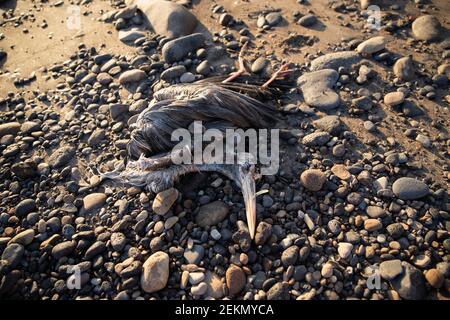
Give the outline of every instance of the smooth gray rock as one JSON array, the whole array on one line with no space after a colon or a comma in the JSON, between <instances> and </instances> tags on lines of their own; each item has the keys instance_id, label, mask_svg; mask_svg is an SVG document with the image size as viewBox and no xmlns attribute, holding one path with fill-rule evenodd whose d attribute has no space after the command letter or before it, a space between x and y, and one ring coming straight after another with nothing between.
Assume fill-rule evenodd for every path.
<instances>
[{"instance_id":1,"label":"smooth gray rock","mask_svg":"<svg viewBox=\"0 0 450 320\"><path fill-rule=\"evenodd\" d=\"M343 51L341 52L335 52L323 55L317 58L311 62L311 68L310 66L311 71L315 71L325 69L332 69L337 71L341 67L347 70L361 61L361 56L357 52L353 51Z\"/></svg>"},{"instance_id":2,"label":"smooth gray rock","mask_svg":"<svg viewBox=\"0 0 450 320\"><path fill-rule=\"evenodd\" d=\"M162 53L163 57L166 62L171 63L179 61L183 59L188 53L193 51L205 45L205 40L206 40L204 35L200 33L196 33L191 35L185 36L168 42L164 45L162 49Z\"/></svg>"},{"instance_id":3,"label":"smooth gray rock","mask_svg":"<svg viewBox=\"0 0 450 320\"><path fill-rule=\"evenodd\" d=\"M325 111L337 108L340 104L340 96L332 89L339 77L338 73L334 70L330 69L326 69L308 73L301 76L297 81L298 86L302 92L306 103L310 106Z\"/></svg>"},{"instance_id":4,"label":"smooth gray rock","mask_svg":"<svg viewBox=\"0 0 450 320\"><path fill-rule=\"evenodd\" d=\"M161 79L165 80L166 81L170 81L179 78L185 73L186 73L186 69L185 66L181 65L179 65L167 69L161 73Z\"/></svg>"},{"instance_id":5,"label":"smooth gray rock","mask_svg":"<svg viewBox=\"0 0 450 320\"><path fill-rule=\"evenodd\" d=\"M396 180L393 185L392 189L395 195L399 198L403 200L412 200L421 198L429 194L429 187L423 182L413 178L403 177Z\"/></svg>"}]
</instances>

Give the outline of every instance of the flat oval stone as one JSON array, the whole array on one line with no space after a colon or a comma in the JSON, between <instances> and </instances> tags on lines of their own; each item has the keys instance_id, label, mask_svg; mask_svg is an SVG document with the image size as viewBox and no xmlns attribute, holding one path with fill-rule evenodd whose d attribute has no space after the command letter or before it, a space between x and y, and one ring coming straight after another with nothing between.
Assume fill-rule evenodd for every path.
<instances>
[{"instance_id":1,"label":"flat oval stone","mask_svg":"<svg viewBox=\"0 0 450 320\"><path fill-rule=\"evenodd\" d=\"M392 189L395 195L399 198L403 200L412 200L421 198L425 196L429 193L429 188L424 182L411 178L407 177L403 177L396 180L393 185Z\"/></svg>"}]
</instances>

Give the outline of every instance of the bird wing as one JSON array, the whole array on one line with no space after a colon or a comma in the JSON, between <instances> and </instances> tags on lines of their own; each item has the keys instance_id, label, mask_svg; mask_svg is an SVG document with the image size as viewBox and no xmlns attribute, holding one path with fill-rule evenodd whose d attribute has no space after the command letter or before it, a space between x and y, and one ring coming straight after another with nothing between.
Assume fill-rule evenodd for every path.
<instances>
[{"instance_id":1,"label":"bird wing","mask_svg":"<svg viewBox=\"0 0 450 320\"><path fill-rule=\"evenodd\" d=\"M182 128L187 129L194 121L211 122L218 121L222 130L225 122L232 127L243 128L260 128L268 126L275 118L276 108L243 94L212 84L192 84L175 86L163 89L157 98L173 98L157 102L150 106L140 114L137 120L128 145L128 154L136 160L141 154L152 155L171 150L176 143L170 140L174 130Z\"/></svg>"}]
</instances>

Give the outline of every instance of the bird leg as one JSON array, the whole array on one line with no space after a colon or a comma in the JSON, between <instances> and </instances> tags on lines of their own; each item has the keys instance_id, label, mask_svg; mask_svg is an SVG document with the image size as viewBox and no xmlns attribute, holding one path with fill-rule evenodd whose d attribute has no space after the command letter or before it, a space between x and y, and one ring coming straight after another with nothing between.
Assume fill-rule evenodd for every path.
<instances>
[{"instance_id":1,"label":"bird leg","mask_svg":"<svg viewBox=\"0 0 450 320\"><path fill-rule=\"evenodd\" d=\"M247 72L246 67L245 69L245 64L243 56L246 49L248 45L248 42L245 42L240 51L238 58L239 63L239 67L238 71L232 73L228 78L221 82L224 83L228 83L232 81L242 75Z\"/></svg>"},{"instance_id":2,"label":"bird leg","mask_svg":"<svg viewBox=\"0 0 450 320\"><path fill-rule=\"evenodd\" d=\"M289 69L289 64L283 64L280 68L280 69L276 71L268 81L261 86L263 89L267 89L272 82L278 79L282 79L286 76L290 74L294 71L293 69Z\"/></svg>"}]
</instances>

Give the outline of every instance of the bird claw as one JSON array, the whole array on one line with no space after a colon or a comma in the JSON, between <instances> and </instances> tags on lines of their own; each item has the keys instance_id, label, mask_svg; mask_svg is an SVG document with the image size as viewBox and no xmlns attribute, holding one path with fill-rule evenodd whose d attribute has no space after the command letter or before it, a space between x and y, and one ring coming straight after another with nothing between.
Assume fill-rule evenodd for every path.
<instances>
[{"instance_id":1,"label":"bird claw","mask_svg":"<svg viewBox=\"0 0 450 320\"><path fill-rule=\"evenodd\" d=\"M261 86L264 89L268 88L271 83L276 80L281 80L285 78L287 76L293 73L294 71L294 69L289 69L289 63L285 63L287 64L283 64L272 76L268 81Z\"/></svg>"},{"instance_id":2,"label":"bird claw","mask_svg":"<svg viewBox=\"0 0 450 320\"><path fill-rule=\"evenodd\" d=\"M238 71L231 73L229 77L223 81L221 82L224 83L228 83L232 81L242 75L246 73L247 71L245 67L245 61L243 57L244 55L244 53L248 45L248 42L245 42L240 51L238 58L239 63L239 67Z\"/></svg>"}]
</instances>

